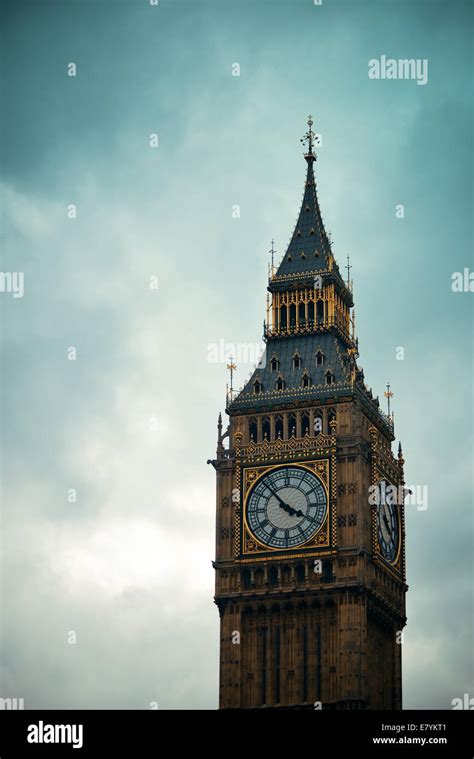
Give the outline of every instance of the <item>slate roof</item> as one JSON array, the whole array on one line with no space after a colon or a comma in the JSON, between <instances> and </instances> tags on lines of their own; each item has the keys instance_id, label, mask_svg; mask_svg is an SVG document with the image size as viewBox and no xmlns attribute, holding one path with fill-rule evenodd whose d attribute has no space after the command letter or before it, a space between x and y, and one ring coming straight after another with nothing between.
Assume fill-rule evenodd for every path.
<instances>
[{"instance_id":1,"label":"slate roof","mask_svg":"<svg viewBox=\"0 0 474 759\"><path fill-rule=\"evenodd\" d=\"M338 388L350 388L350 370L347 349L342 340L332 333L326 332L308 335L297 335L285 338L273 338L268 340L264 358L256 368L240 393L230 405L229 409L235 410L269 404L295 400L297 396L302 399L319 398L326 392L332 396ZM302 388L302 380L306 371L311 381L310 387ZM285 382L285 390L276 390L276 382L280 376ZM258 380L263 386L263 393L255 394L254 383ZM324 364L317 366L316 354L320 350L324 356ZM299 354L301 360L299 369L294 368L294 355ZM271 361L274 356L279 363L277 371L272 371ZM333 382L329 386L326 382L326 374L329 370L333 376Z\"/></svg>"},{"instance_id":2,"label":"slate roof","mask_svg":"<svg viewBox=\"0 0 474 759\"><path fill-rule=\"evenodd\" d=\"M286 252L276 272L277 276L316 270L328 270L328 255L330 251L330 245L324 227L318 203L313 167L313 160L308 160L307 172L304 193L298 219L291 239Z\"/></svg>"}]
</instances>

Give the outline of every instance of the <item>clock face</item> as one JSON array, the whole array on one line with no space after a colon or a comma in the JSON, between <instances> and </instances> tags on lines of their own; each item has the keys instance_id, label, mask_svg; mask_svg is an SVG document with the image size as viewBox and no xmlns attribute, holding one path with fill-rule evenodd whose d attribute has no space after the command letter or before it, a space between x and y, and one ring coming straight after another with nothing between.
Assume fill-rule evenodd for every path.
<instances>
[{"instance_id":1,"label":"clock face","mask_svg":"<svg viewBox=\"0 0 474 759\"><path fill-rule=\"evenodd\" d=\"M319 478L307 469L295 466L286 466L270 471L261 477L253 488L247 500L246 509L247 524L258 541L271 548L290 549L304 544L316 533L323 523L327 512L327 499L325 490Z\"/></svg>"},{"instance_id":2,"label":"clock face","mask_svg":"<svg viewBox=\"0 0 474 759\"><path fill-rule=\"evenodd\" d=\"M383 479L379 484L380 498L380 502L377 508L378 538L381 553L387 561L392 562L395 560L398 552L399 534L399 527L396 500L391 496L392 486ZM386 492L388 487L388 493Z\"/></svg>"}]
</instances>

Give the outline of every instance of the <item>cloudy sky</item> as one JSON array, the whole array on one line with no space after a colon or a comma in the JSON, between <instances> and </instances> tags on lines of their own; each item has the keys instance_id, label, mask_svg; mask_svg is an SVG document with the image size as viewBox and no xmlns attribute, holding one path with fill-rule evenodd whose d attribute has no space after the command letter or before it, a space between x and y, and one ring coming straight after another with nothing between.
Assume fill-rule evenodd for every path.
<instances>
[{"instance_id":1,"label":"cloudy sky","mask_svg":"<svg viewBox=\"0 0 474 759\"><path fill-rule=\"evenodd\" d=\"M472 422L473 350L472 293L451 291L451 274L472 266L472 111L470 105L469 3L413 0L326 0L318 7L310 0L160 0L156 7L147 0L39 0L3 3L2 80L2 271L24 271L24 297L0 292L2 341L2 632L0 697L24 697L26 708L160 708L217 708L218 614L213 602L215 471L205 463L215 452L217 415L224 405L226 362L209 362L210 343L253 344L260 342L270 239L281 255L291 236L303 188L305 167L300 142L310 111L323 138L317 165L320 205L341 267L351 255L361 359L367 381L381 397L388 378L392 382L397 436L403 443L408 484L428 487L428 509L407 509L408 617L404 646L404 706L449 709L453 698L474 692L472 673ZM428 83L368 79L368 60L381 57L428 59ZM237 381L243 382L252 366L238 365ZM396 218L396 205L404 204L405 218ZM158 148L150 147L150 134L158 134ZM77 66L76 77L67 76L70 62ZM404 360L396 360L396 348L404 347Z\"/></svg>"}]
</instances>

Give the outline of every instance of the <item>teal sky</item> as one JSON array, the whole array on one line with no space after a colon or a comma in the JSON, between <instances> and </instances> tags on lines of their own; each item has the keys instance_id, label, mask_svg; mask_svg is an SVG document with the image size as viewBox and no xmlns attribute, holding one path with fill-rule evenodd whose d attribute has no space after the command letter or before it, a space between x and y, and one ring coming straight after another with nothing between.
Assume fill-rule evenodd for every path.
<instances>
[{"instance_id":1,"label":"teal sky","mask_svg":"<svg viewBox=\"0 0 474 759\"><path fill-rule=\"evenodd\" d=\"M404 445L407 484L429 487L428 510L407 509L408 619L403 652L405 708L451 709L451 699L474 693L472 658L472 483L473 293L452 293L452 272L474 269L472 229L472 3L326 0L318 7L310 0L166 1L152 8L147 0L2 2L2 270L25 272L24 298L0 292L2 344L3 641L0 697L24 697L26 708L149 708L213 708L217 706L218 615L213 603L215 480L206 460L215 454L217 413L224 407L226 364L208 362L209 343L253 344L261 340L270 239L282 255L297 218L306 170L300 140L310 112L322 137L316 169L321 210L341 269L351 255L361 363L369 386L382 398L387 379L393 385L396 435ZM428 83L368 79L368 60L381 57L428 59ZM252 367L238 365L237 383L243 383ZM159 134L159 149L148 146L151 132ZM77 219L67 218L68 205L77 205ZM70 61L77 65L76 78L66 76ZM405 218L395 218L396 205L404 204ZM158 276L159 290L150 290L150 277ZM70 346L77 350L77 361L67 360ZM232 76L232 64L240 64L240 77ZM406 358L395 360L400 345Z\"/></svg>"}]
</instances>

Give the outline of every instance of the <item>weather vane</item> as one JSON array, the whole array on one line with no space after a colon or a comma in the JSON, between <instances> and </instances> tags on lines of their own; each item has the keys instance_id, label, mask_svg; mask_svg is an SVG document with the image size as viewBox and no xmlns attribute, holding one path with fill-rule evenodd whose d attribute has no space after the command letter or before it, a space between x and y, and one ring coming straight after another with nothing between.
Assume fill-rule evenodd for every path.
<instances>
[{"instance_id":1,"label":"weather vane","mask_svg":"<svg viewBox=\"0 0 474 759\"><path fill-rule=\"evenodd\" d=\"M388 417L390 417L390 400L393 396L393 392L391 392L390 387L391 387L389 382L387 382L387 386L386 384L387 389L384 393L384 395L387 399L388 409Z\"/></svg>"}]
</instances>

